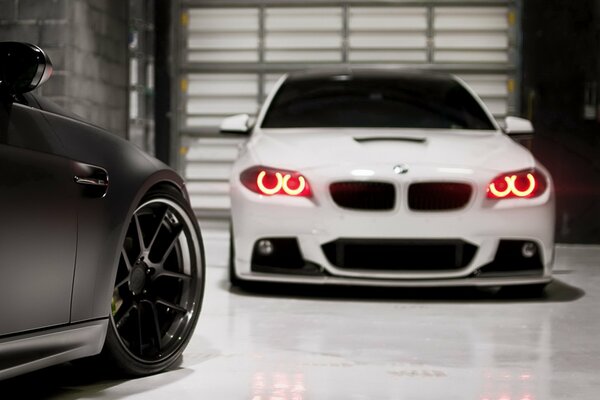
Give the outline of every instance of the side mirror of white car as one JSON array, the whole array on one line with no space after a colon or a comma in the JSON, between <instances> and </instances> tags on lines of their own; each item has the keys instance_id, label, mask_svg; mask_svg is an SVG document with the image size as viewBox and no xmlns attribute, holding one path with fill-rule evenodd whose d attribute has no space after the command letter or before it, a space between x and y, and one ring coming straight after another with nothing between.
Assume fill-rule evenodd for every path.
<instances>
[{"instance_id":1,"label":"side mirror of white car","mask_svg":"<svg viewBox=\"0 0 600 400\"><path fill-rule=\"evenodd\" d=\"M534 130L532 124L529 120L517 117L509 116L505 118L505 125L504 132L509 135L533 134Z\"/></svg>"},{"instance_id":2,"label":"side mirror of white car","mask_svg":"<svg viewBox=\"0 0 600 400\"><path fill-rule=\"evenodd\" d=\"M509 116L505 118L504 132L515 141L521 144L527 148L531 150L534 130L532 123L529 120L517 117Z\"/></svg>"},{"instance_id":3,"label":"side mirror of white car","mask_svg":"<svg viewBox=\"0 0 600 400\"><path fill-rule=\"evenodd\" d=\"M251 131L250 120L250 116L247 114L240 114L225 118L222 122L220 126L220 132L225 133L243 134L247 134Z\"/></svg>"}]
</instances>

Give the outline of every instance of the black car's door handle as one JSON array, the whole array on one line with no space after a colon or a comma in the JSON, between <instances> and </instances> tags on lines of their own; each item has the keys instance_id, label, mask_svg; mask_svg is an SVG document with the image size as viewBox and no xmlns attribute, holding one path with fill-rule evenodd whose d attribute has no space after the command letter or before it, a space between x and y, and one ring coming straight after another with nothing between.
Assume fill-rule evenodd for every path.
<instances>
[{"instance_id":1,"label":"black car's door handle","mask_svg":"<svg viewBox=\"0 0 600 400\"><path fill-rule=\"evenodd\" d=\"M99 186L104 186L104 187L108 186L108 181L103 179L91 178L84 178L76 176L75 175L74 179L76 183L84 185Z\"/></svg>"},{"instance_id":2,"label":"black car's door handle","mask_svg":"<svg viewBox=\"0 0 600 400\"><path fill-rule=\"evenodd\" d=\"M104 197L108 191L109 185L109 179L108 172L103 168L87 164L80 163L76 163L75 169L76 173L74 177L74 182L77 184L82 185L83 189L83 194L88 197Z\"/></svg>"}]
</instances>

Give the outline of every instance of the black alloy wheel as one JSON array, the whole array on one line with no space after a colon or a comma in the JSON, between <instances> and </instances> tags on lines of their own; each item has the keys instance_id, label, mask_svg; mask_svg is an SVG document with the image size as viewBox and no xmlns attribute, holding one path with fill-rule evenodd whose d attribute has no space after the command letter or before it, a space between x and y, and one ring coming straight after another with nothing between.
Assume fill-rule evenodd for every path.
<instances>
[{"instance_id":1,"label":"black alloy wheel","mask_svg":"<svg viewBox=\"0 0 600 400\"><path fill-rule=\"evenodd\" d=\"M176 189L164 188L150 192L135 211L129 225L121 251L116 280L112 298L110 324L103 352L119 370L129 375L139 376L159 372L173 364L182 353L192 334L200 312L204 286L204 255L200 232L193 212Z\"/></svg>"}]
</instances>

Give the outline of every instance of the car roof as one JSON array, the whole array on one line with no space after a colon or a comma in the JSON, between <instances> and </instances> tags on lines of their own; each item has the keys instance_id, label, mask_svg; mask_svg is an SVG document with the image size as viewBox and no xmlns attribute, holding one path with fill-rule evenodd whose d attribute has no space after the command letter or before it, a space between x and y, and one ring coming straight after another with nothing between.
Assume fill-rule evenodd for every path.
<instances>
[{"instance_id":1,"label":"car roof","mask_svg":"<svg viewBox=\"0 0 600 400\"><path fill-rule=\"evenodd\" d=\"M413 80L443 83L449 83L456 82L456 78L452 75L447 73L421 69L389 68L358 68L349 67L345 68L314 69L299 71L295 71L288 74L287 78L287 82L335 79L335 77L343 77L362 79L367 79Z\"/></svg>"}]
</instances>

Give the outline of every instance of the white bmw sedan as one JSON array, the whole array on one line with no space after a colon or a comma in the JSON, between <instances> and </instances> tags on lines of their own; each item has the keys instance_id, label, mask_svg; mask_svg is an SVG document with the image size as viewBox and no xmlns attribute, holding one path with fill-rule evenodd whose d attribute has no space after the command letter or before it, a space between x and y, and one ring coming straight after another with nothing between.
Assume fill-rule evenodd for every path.
<instances>
[{"instance_id":1,"label":"white bmw sedan","mask_svg":"<svg viewBox=\"0 0 600 400\"><path fill-rule=\"evenodd\" d=\"M409 286L501 286L518 285L538 294L551 279L555 216L554 194L550 174L525 148L509 137L533 132L530 122L509 116L502 130L478 96L462 80L450 75L415 71L346 69L295 73L284 76L273 89L252 128L247 115L230 116L220 127L223 132L247 133L251 136L234 165L230 181L232 230L230 280L235 285L256 281L352 285Z\"/></svg>"}]
</instances>

